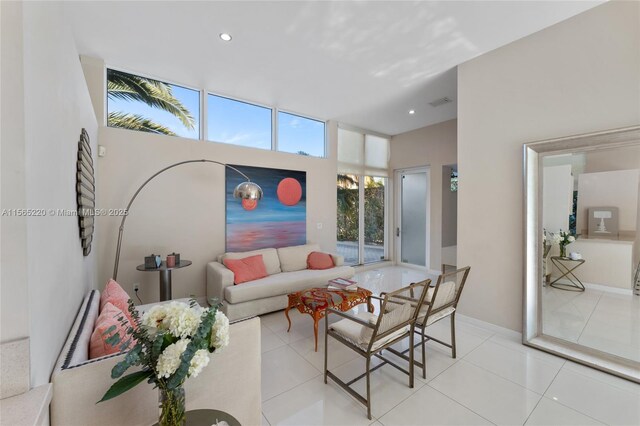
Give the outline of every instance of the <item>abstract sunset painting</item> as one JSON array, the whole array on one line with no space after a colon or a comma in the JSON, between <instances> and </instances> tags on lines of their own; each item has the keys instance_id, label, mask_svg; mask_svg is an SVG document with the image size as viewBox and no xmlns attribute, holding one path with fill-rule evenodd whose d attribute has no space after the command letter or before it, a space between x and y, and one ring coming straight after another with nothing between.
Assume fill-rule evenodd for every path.
<instances>
[{"instance_id":1,"label":"abstract sunset painting","mask_svg":"<svg viewBox=\"0 0 640 426\"><path fill-rule=\"evenodd\" d=\"M275 248L306 244L306 172L256 167L231 165L245 174L262 188L264 195L260 201L245 200L241 202L233 197L234 188L246 179L231 169L226 168L226 252L240 252L271 247Z\"/></svg>"}]
</instances>

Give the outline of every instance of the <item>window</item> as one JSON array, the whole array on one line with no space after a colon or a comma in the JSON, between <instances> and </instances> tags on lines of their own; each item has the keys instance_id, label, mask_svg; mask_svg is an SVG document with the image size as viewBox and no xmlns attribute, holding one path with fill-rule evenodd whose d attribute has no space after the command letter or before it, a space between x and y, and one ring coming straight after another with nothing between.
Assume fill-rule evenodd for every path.
<instances>
[{"instance_id":1,"label":"window","mask_svg":"<svg viewBox=\"0 0 640 426\"><path fill-rule=\"evenodd\" d=\"M284 112L278 112L278 134L277 138L278 142L278 151L293 153L318 157L325 157L325 123L320 121L315 120Z\"/></svg>"},{"instance_id":2,"label":"window","mask_svg":"<svg viewBox=\"0 0 640 426\"><path fill-rule=\"evenodd\" d=\"M107 69L107 126L153 133L197 139L200 139L200 95L199 91L112 69Z\"/></svg>"},{"instance_id":3,"label":"window","mask_svg":"<svg viewBox=\"0 0 640 426\"><path fill-rule=\"evenodd\" d=\"M456 170L452 170L451 172L450 181L450 186L451 192L457 192L458 188L458 173Z\"/></svg>"},{"instance_id":4,"label":"window","mask_svg":"<svg viewBox=\"0 0 640 426\"><path fill-rule=\"evenodd\" d=\"M339 254L343 255L347 264L361 264L385 260L387 251L386 238L387 205L386 207L389 145L389 139L340 128L338 132L338 165L339 171L337 184L338 210L337 214L338 222L337 249Z\"/></svg>"},{"instance_id":5,"label":"window","mask_svg":"<svg viewBox=\"0 0 640 426\"><path fill-rule=\"evenodd\" d=\"M381 177L365 176L364 201L364 263L369 263L379 261L385 259L385 234L386 230L385 217L385 199L387 183L387 178Z\"/></svg>"},{"instance_id":6,"label":"window","mask_svg":"<svg viewBox=\"0 0 640 426\"><path fill-rule=\"evenodd\" d=\"M132 130L204 140L267 150L275 150L307 156L325 157L325 122L271 108L212 94L134 74L107 68L107 126ZM201 93L206 96L201 110ZM203 125L201 134L201 122L204 118L207 122Z\"/></svg>"},{"instance_id":7,"label":"window","mask_svg":"<svg viewBox=\"0 0 640 426\"><path fill-rule=\"evenodd\" d=\"M338 174L337 181L337 241L338 253L344 257L347 265L359 264L359 205L359 181L358 176L350 174Z\"/></svg>"},{"instance_id":8,"label":"window","mask_svg":"<svg viewBox=\"0 0 640 426\"><path fill-rule=\"evenodd\" d=\"M208 128L207 139L212 141L270 150L272 146L272 109L219 96L208 94Z\"/></svg>"}]
</instances>

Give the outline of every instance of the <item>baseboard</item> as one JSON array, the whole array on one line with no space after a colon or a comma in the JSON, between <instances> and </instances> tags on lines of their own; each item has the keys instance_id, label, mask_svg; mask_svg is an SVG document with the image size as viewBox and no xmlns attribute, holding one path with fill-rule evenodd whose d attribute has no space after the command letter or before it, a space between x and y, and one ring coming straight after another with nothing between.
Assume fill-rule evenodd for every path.
<instances>
[{"instance_id":1,"label":"baseboard","mask_svg":"<svg viewBox=\"0 0 640 426\"><path fill-rule=\"evenodd\" d=\"M456 318L463 322L482 328L487 329L501 335L511 337L515 337L521 340L522 333L500 326L484 321L474 318L458 313L456 313Z\"/></svg>"},{"instance_id":2,"label":"baseboard","mask_svg":"<svg viewBox=\"0 0 640 426\"><path fill-rule=\"evenodd\" d=\"M612 287L604 285L584 283L585 287L589 289L601 291L609 293L618 294L629 296L633 295L633 289L627 289Z\"/></svg>"},{"instance_id":3,"label":"baseboard","mask_svg":"<svg viewBox=\"0 0 640 426\"><path fill-rule=\"evenodd\" d=\"M394 266L393 262L389 260L384 260L386 261L380 261L366 264L362 265L353 266L355 270L356 273L361 272L387 267Z\"/></svg>"}]
</instances>

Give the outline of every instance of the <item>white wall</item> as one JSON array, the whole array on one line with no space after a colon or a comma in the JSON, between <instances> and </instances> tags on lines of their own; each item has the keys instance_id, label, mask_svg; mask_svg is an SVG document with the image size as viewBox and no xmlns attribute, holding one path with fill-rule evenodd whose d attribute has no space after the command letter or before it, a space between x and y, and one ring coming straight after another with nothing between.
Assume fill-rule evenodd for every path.
<instances>
[{"instance_id":1,"label":"white wall","mask_svg":"<svg viewBox=\"0 0 640 426\"><path fill-rule=\"evenodd\" d=\"M23 89L19 87L20 80L6 84L4 72L5 48L5 21L2 28L3 88L3 131L2 138L3 160L5 151L18 161L12 167L14 176L25 179L24 206L12 206L3 204L2 208L25 207L36 209L76 209L75 188L75 175L78 141L82 127L88 130L95 150L97 137L97 128L95 118L72 35L58 3L26 3L14 4L10 8L22 8L22 18L15 13L9 29L10 38L14 40L23 39L23 51L12 45L12 59L23 63ZM11 269L26 261L27 273L7 278L3 273L2 324L17 320L13 313L16 308L22 312L19 317L24 323L9 323L22 333L26 323L31 345L31 385L35 386L48 382L50 374L86 291L95 286L96 257L95 251L88 257L83 256L80 242L77 217L69 216L64 217L47 214L43 217L29 217L26 222L26 233L19 234L17 244L26 247L9 259ZM5 96L8 92L9 100L15 101L13 108L20 108L23 99L23 138L18 131L19 123L14 123L11 139L5 139ZM3 195L6 188L5 171L3 167ZM21 162L19 156L23 149L25 154ZM5 5L3 1L2 12L4 20ZM5 229L3 220L3 246ZM6 306L14 307L5 311ZM19 291L9 291L19 287ZM3 270L5 259L3 252Z\"/></svg>"},{"instance_id":2,"label":"white wall","mask_svg":"<svg viewBox=\"0 0 640 426\"><path fill-rule=\"evenodd\" d=\"M543 171L543 227L549 232L556 233L561 230L565 231L569 231L569 217L572 211L573 201L573 182L572 169L571 165L561 165L559 166L544 166Z\"/></svg>"},{"instance_id":3,"label":"white wall","mask_svg":"<svg viewBox=\"0 0 640 426\"><path fill-rule=\"evenodd\" d=\"M635 232L638 219L638 202L640 186L640 169L620 170L592 173L583 173L578 178L578 200L576 224L579 233L588 234L589 220L588 209L592 207L618 207L619 218L618 216L619 232L628 234Z\"/></svg>"},{"instance_id":4,"label":"white wall","mask_svg":"<svg viewBox=\"0 0 640 426\"><path fill-rule=\"evenodd\" d=\"M430 181L430 230L431 234L430 243L430 269L440 270L441 264L442 234L442 193L443 183L442 166L456 163L456 152L457 124L456 120L450 120L391 137L391 148L390 169L394 170L422 166L431 166ZM395 226L392 226L388 238L395 243ZM390 244L390 249L394 249L394 244Z\"/></svg>"},{"instance_id":5,"label":"white wall","mask_svg":"<svg viewBox=\"0 0 640 426\"><path fill-rule=\"evenodd\" d=\"M460 65L458 71L458 163L460 174L458 225L458 263L471 265L470 277L461 300L461 313L515 330L521 330L522 317L523 255L522 144L530 141L640 124L640 2L609 2L551 27Z\"/></svg>"},{"instance_id":6,"label":"white wall","mask_svg":"<svg viewBox=\"0 0 640 426\"><path fill-rule=\"evenodd\" d=\"M164 256L174 251L181 253L181 257L193 261L193 266L173 272L173 297L206 296L206 264L225 251L225 197L224 193L225 169L221 166L210 164L190 164L169 171L157 177L138 196L127 219L117 280L133 296L133 283L140 283L140 298L146 303L159 300L158 273L137 271L136 266L144 262L144 256L154 253ZM182 160L206 158L230 164L234 164L307 171L307 240L319 243L324 250L336 251L336 123L328 123L328 158L317 158L203 141L138 132L100 126L100 144L106 147L107 155L98 159L98 171L100 176L98 206L102 208L123 208L139 185L154 173L168 165ZM99 286L103 287L112 274L120 217L102 217L98 219L99 231ZM104 103L104 65L98 60L83 57L84 69L95 105ZM152 74L162 74L156 70L147 70Z\"/></svg>"},{"instance_id":7,"label":"white wall","mask_svg":"<svg viewBox=\"0 0 640 426\"><path fill-rule=\"evenodd\" d=\"M1 171L1 209L26 207L25 147L24 142L24 109L23 60L22 4L18 2L1 2L0 6L1 24L1 58L0 84L2 91L0 113L1 144L0 149ZM27 272L27 222L25 217L1 215L0 236L1 247L0 252L0 296L1 302L0 341L5 342L29 336L29 320L28 309L23 308L28 301Z\"/></svg>"}]
</instances>

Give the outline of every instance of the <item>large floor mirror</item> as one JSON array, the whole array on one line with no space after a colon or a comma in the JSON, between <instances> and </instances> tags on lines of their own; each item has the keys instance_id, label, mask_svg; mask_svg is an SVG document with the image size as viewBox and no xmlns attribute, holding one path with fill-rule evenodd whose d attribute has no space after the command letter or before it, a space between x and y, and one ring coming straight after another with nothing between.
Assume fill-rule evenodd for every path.
<instances>
[{"instance_id":1,"label":"large floor mirror","mask_svg":"<svg viewBox=\"0 0 640 426\"><path fill-rule=\"evenodd\" d=\"M524 144L526 257L523 343L640 383L640 126Z\"/></svg>"}]
</instances>

